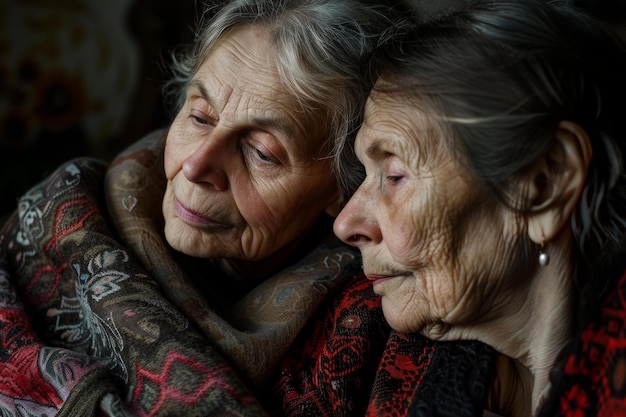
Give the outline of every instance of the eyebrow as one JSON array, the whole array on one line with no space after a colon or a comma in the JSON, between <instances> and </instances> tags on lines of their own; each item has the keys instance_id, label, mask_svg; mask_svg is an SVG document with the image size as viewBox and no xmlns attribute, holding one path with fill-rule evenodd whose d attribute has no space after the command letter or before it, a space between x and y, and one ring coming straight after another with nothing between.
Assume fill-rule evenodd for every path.
<instances>
[{"instance_id":1,"label":"eyebrow","mask_svg":"<svg viewBox=\"0 0 626 417\"><path fill-rule=\"evenodd\" d=\"M365 155L372 159L375 157L379 156L384 153L381 148L383 146L380 146L389 140L386 139L377 139L374 141L365 149Z\"/></svg>"},{"instance_id":2,"label":"eyebrow","mask_svg":"<svg viewBox=\"0 0 626 417\"><path fill-rule=\"evenodd\" d=\"M295 127L287 117L280 115L279 117L271 118L252 118L252 124L262 128L271 128L285 132L288 138L293 139L293 138L304 139L301 134L300 135ZM190 82L189 88L194 88L198 90L203 99L207 101L211 107L216 107L208 91L201 81L195 79Z\"/></svg>"},{"instance_id":3,"label":"eyebrow","mask_svg":"<svg viewBox=\"0 0 626 417\"><path fill-rule=\"evenodd\" d=\"M190 83L187 90L194 88L198 90L203 99L204 99L212 105L213 105L210 95L209 95L207 90L203 84L199 81L200 80L195 79L190 82Z\"/></svg>"}]
</instances>

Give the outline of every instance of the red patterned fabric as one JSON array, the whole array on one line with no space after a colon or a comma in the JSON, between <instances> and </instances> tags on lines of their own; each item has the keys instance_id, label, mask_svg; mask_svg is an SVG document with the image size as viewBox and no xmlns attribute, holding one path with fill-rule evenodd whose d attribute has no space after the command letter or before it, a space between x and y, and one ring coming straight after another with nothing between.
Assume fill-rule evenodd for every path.
<instances>
[{"instance_id":1,"label":"red patterned fabric","mask_svg":"<svg viewBox=\"0 0 626 417\"><path fill-rule=\"evenodd\" d=\"M626 274L624 274L610 293L598 314L594 316L581 335L580 339L567 357L562 371L558 373L554 382L553 393L540 416L558 415L568 417L626 417Z\"/></svg>"},{"instance_id":2,"label":"red patterned fabric","mask_svg":"<svg viewBox=\"0 0 626 417\"><path fill-rule=\"evenodd\" d=\"M360 274L327 310L323 318L310 324L280 365L274 386L273 396L284 401L273 405L273 416L314 416L475 417L482 416L495 364L495 351L480 342L432 342L418 335L401 335L380 324L382 316L379 298L373 294L370 284ZM565 364L556 367L549 397L539 413L540 417L556 416L569 417L626 417L626 273L616 284L604 303L577 340L569 346Z\"/></svg>"},{"instance_id":3,"label":"red patterned fabric","mask_svg":"<svg viewBox=\"0 0 626 417\"><path fill-rule=\"evenodd\" d=\"M359 273L348 288L327 308L325 316L315 320L304 330L279 367L272 397L277 398L278 403L273 404L274 415L295 416L366 416L370 417L387 416L406 416L417 387L429 366L435 350L433 343L418 335L401 335L391 330L385 322L380 305L380 298L373 293L371 284Z\"/></svg>"}]
</instances>

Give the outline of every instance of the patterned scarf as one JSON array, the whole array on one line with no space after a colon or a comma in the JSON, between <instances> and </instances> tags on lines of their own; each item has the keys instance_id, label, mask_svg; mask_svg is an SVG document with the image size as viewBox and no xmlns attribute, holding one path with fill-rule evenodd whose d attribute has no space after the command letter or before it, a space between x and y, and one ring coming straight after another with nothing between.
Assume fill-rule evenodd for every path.
<instances>
[{"instance_id":1,"label":"patterned scarf","mask_svg":"<svg viewBox=\"0 0 626 417\"><path fill-rule=\"evenodd\" d=\"M172 252L162 237L161 200L165 184L162 165L163 133L158 131L124 152L109 166L91 159L77 159L64 165L20 199L18 209L0 231L0 415L76 416L91 415L118 416L258 416L267 415L252 392L263 385L290 343L316 309L345 284L359 265L354 252L331 237L322 241L300 259L248 291L231 304L218 303L229 295L199 289L198 280L219 281L219 272L214 269L191 270L197 263Z\"/></svg>"}]
</instances>

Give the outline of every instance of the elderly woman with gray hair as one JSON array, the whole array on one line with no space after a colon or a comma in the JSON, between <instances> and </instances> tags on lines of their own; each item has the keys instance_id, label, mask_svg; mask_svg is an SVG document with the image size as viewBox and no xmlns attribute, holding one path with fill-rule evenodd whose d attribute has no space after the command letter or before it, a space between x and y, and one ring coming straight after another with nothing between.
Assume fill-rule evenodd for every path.
<instances>
[{"instance_id":1,"label":"elderly woman with gray hair","mask_svg":"<svg viewBox=\"0 0 626 417\"><path fill-rule=\"evenodd\" d=\"M380 59L381 72L366 107L363 125L354 148L368 175L334 223L338 237L361 250L365 274L381 299L384 316L395 331L422 334L433 341L454 341L446 354L434 359L417 390L409 415L594 416L626 416L626 200L624 98L626 94L626 49L618 37L582 13L559 2L490 0L474 2L419 29ZM464 397L450 389L463 385L472 394Z\"/></svg>"},{"instance_id":2,"label":"elderly woman with gray hair","mask_svg":"<svg viewBox=\"0 0 626 417\"><path fill-rule=\"evenodd\" d=\"M259 416L265 413L253 394L266 383L269 373L313 312L347 282L359 264L355 252L332 236L331 222L341 203L341 188L331 167L338 143L356 132L362 107L370 87L362 78L362 62L391 24L391 11L380 2L349 0L234 0L206 12L192 49L174 59L174 76L167 89L177 97L177 114L167 130L147 137L117 157L110 165L86 158L68 162L20 199L17 211L0 229L0 416L34 415L175 416L242 415Z\"/></svg>"},{"instance_id":3,"label":"elderly woman with gray hair","mask_svg":"<svg viewBox=\"0 0 626 417\"><path fill-rule=\"evenodd\" d=\"M295 347L290 356L318 355L311 369L300 372L294 362L283 362L281 386L309 380L298 406L322 409L347 397L355 385L338 379L331 389L319 384L341 343L354 349L360 341L376 338L364 319L377 305L365 286L379 296L383 314L394 331L385 345L382 360L372 375L373 386L368 416L568 416L626 416L626 122L626 49L622 41L604 25L564 3L539 0L481 0L463 3L429 22L421 23L401 41L389 44L378 53L372 67L378 77L365 108L364 121L353 147L365 170L365 179L334 222L336 235L362 252L364 277L310 333L316 342Z\"/></svg>"}]
</instances>

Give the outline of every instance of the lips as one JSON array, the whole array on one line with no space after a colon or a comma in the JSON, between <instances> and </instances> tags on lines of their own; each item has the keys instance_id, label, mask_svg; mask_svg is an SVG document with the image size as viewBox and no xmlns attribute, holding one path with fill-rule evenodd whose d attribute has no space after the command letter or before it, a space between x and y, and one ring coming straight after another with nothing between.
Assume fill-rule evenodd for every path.
<instances>
[{"instance_id":1,"label":"lips","mask_svg":"<svg viewBox=\"0 0 626 417\"><path fill-rule=\"evenodd\" d=\"M215 226L226 227L226 224L211 218L203 216L196 212L186 207L178 200L174 198L174 207L177 214L180 219L185 222L191 224L200 225Z\"/></svg>"},{"instance_id":2,"label":"lips","mask_svg":"<svg viewBox=\"0 0 626 417\"><path fill-rule=\"evenodd\" d=\"M372 275L366 274L367 279L371 281L372 281L373 286L375 286L391 279L398 277L398 275Z\"/></svg>"}]
</instances>

